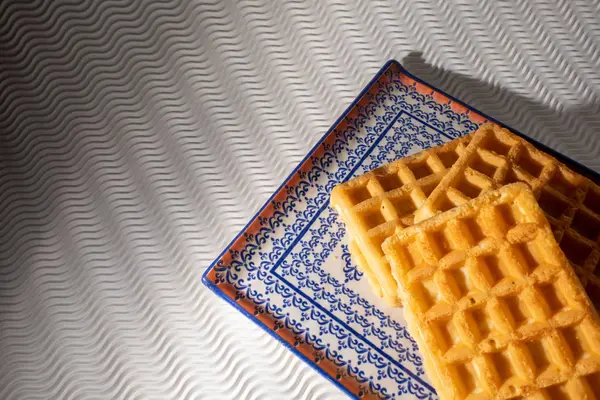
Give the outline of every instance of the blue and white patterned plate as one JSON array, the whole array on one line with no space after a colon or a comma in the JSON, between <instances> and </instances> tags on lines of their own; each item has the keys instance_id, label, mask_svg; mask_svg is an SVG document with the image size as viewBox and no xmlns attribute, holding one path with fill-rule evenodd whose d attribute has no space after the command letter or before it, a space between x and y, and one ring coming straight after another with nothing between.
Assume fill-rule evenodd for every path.
<instances>
[{"instance_id":1,"label":"blue and white patterned plate","mask_svg":"<svg viewBox=\"0 0 600 400\"><path fill-rule=\"evenodd\" d=\"M409 398L432 399L437 397L424 371L418 347L407 331L401 309L392 309L372 293L366 279L351 261L345 227L329 204L329 193L335 185L396 159L442 143L473 131L482 123L491 119L412 76L395 61L389 61L267 203L206 272L202 280L213 291L231 303L353 397Z\"/></svg>"}]
</instances>

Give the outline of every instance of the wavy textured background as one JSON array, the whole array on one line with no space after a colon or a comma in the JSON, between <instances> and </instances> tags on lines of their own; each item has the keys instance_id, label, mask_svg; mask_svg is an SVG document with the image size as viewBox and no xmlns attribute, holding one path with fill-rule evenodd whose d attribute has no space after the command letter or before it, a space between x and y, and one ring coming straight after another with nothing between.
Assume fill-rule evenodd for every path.
<instances>
[{"instance_id":1,"label":"wavy textured background","mask_svg":"<svg viewBox=\"0 0 600 400\"><path fill-rule=\"evenodd\" d=\"M600 3L596 1L375 1L362 3L317 0L289 3L270 1L101 1L5 1L0 2L0 350L0 399L189 399L344 398L343 394L200 284L201 274L389 57L396 58L415 74L600 172Z\"/></svg>"}]
</instances>

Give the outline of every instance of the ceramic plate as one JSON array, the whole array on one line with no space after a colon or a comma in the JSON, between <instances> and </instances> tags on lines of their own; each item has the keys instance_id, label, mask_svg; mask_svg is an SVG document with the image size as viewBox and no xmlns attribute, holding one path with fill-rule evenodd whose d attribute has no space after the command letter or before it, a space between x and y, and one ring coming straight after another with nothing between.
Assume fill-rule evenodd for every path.
<instances>
[{"instance_id":1,"label":"ceramic plate","mask_svg":"<svg viewBox=\"0 0 600 400\"><path fill-rule=\"evenodd\" d=\"M335 212L329 206L329 193L334 186L381 165L471 132L490 118L412 76L395 61L389 61L278 190L205 273L203 280L208 287L254 321L352 397L433 399L438 398L425 373L417 345L407 331L401 310L388 307L371 292L367 280L351 261L345 228ZM552 152L571 166L574 162ZM581 173L583 167L574 165Z\"/></svg>"}]
</instances>

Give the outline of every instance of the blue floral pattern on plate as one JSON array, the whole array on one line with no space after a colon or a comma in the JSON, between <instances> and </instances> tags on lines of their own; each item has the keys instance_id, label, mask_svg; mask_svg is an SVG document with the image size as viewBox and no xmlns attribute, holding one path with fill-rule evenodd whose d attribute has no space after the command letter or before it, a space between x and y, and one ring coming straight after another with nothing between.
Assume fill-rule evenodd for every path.
<instances>
[{"instance_id":1,"label":"blue floral pattern on plate","mask_svg":"<svg viewBox=\"0 0 600 400\"><path fill-rule=\"evenodd\" d=\"M273 213L267 217L259 216L260 229L254 234L245 233L245 245L241 251L230 250L231 262L225 263L221 260L215 265L216 283L228 283L236 289L236 297L252 300L258 312L266 311L276 318L278 327L292 331L301 342L310 344L365 387L383 397L392 399L405 398L434 399L436 395L425 374L418 348L406 329L401 310L389 308L372 293L362 273L356 269L349 256L345 227L329 205L329 193L335 185L393 160L442 143L475 130L478 126L469 118L468 111L460 114L453 111L450 104L440 104L429 94L418 93L416 86L402 83L397 70L386 71L387 79L377 82L376 94L370 95L366 106L356 105L358 112L355 117L346 117L347 128L330 134L336 136L332 144L322 144L323 155L310 157L311 169L299 173L299 183L284 188L286 195L283 201L273 202Z\"/></svg>"}]
</instances>

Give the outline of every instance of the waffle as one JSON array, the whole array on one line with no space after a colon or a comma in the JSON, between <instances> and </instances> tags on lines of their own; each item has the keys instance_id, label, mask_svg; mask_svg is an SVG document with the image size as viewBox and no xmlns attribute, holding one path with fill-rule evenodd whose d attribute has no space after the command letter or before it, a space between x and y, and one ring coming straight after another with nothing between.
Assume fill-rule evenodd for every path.
<instances>
[{"instance_id":1,"label":"waffle","mask_svg":"<svg viewBox=\"0 0 600 400\"><path fill-rule=\"evenodd\" d=\"M370 279L371 285L389 305L398 306L397 285L390 272L390 268L382 252L381 244L385 239L393 234L396 228L412 225L414 212L425 200L463 151L471 138L469 135L396 161L371 171L335 187L331 194L331 204L338 212L347 227L349 236L365 259L361 269Z\"/></svg>"},{"instance_id":2,"label":"waffle","mask_svg":"<svg viewBox=\"0 0 600 400\"><path fill-rule=\"evenodd\" d=\"M472 140L464 153L421 207L415 214L415 222L421 221L436 214L466 202L482 193L512 182L524 182L529 185L549 221L559 245L576 271L594 304L600 310L600 187L585 177L571 170L551 156L539 150L520 137L494 124L484 124L474 135Z\"/></svg>"},{"instance_id":3,"label":"waffle","mask_svg":"<svg viewBox=\"0 0 600 400\"><path fill-rule=\"evenodd\" d=\"M600 399L600 318L556 241L550 227L530 188L521 182L482 194L477 198L427 220L404 229L384 242L383 247L398 280L409 330L416 340L424 357L425 369L441 399Z\"/></svg>"},{"instance_id":4,"label":"waffle","mask_svg":"<svg viewBox=\"0 0 600 400\"><path fill-rule=\"evenodd\" d=\"M360 271L364 273L367 279L372 290L377 296L382 297L382 289L377 278L369 267L362 253L354 240L350 237L349 246L349 250L352 260L356 265Z\"/></svg>"}]
</instances>

